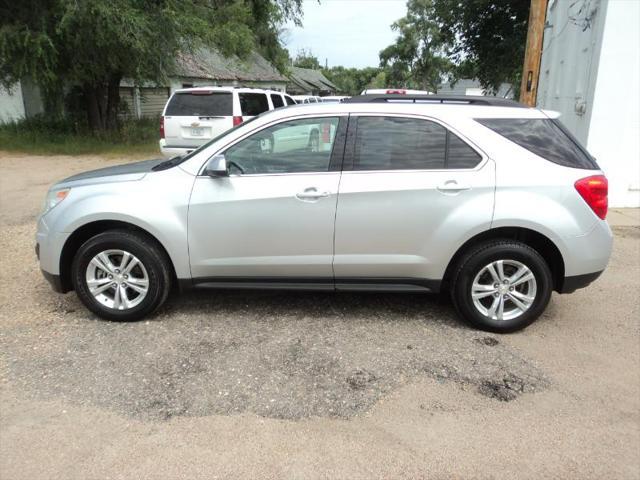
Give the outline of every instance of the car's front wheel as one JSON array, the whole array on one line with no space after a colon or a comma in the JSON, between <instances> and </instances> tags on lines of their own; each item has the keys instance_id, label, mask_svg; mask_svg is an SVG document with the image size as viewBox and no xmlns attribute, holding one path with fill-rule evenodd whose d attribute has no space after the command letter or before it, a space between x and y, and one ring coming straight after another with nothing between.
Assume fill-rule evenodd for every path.
<instances>
[{"instance_id":1,"label":"car's front wheel","mask_svg":"<svg viewBox=\"0 0 640 480\"><path fill-rule=\"evenodd\" d=\"M128 321L137 320L153 312L163 304L169 292L171 277L167 258L161 248L153 240L142 234L127 230L112 230L97 235L86 241L77 252L72 265L72 279L74 287L79 298L87 308L102 318L119 321Z\"/></svg>"},{"instance_id":2,"label":"car's front wheel","mask_svg":"<svg viewBox=\"0 0 640 480\"><path fill-rule=\"evenodd\" d=\"M547 264L537 251L520 242L508 240L495 240L477 246L468 252L459 263L455 273L451 292L454 305L463 318L478 328L499 333L507 333L525 328L540 316L548 304L552 290L552 275Z\"/></svg>"}]
</instances>

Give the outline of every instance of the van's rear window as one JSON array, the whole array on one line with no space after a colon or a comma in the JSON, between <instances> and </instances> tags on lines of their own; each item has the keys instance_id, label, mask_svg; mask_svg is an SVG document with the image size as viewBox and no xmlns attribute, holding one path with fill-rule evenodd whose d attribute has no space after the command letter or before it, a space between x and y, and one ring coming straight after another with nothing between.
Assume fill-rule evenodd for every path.
<instances>
[{"instance_id":1,"label":"van's rear window","mask_svg":"<svg viewBox=\"0 0 640 480\"><path fill-rule=\"evenodd\" d=\"M244 116L254 116L269 110L268 102L266 94L260 93L239 93L239 98L243 117Z\"/></svg>"},{"instance_id":2,"label":"van's rear window","mask_svg":"<svg viewBox=\"0 0 640 480\"><path fill-rule=\"evenodd\" d=\"M480 123L513 142L539 156L554 163L569 167L583 169L599 169L596 162L580 144L578 140L574 138L558 120L546 119L524 119L511 118L507 119L475 119Z\"/></svg>"},{"instance_id":3,"label":"van's rear window","mask_svg":"<svg viewBox=\"0 0 640 480\"><path fill-rule=\"evenodd\" d=\"M196 116L200 117L209 116L233 116L232 99L232 94L225 92L198 93L184 92L174 94L166 108L165 116Z\"/></svg>"}]
</instances>

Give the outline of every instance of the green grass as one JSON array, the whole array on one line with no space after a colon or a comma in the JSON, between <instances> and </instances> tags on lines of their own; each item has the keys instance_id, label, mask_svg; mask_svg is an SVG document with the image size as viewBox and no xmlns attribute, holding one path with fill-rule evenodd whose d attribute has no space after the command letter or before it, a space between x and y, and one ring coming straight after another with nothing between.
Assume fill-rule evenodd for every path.
<instances>
[{"instance_id":1,"label":"green grass","mask_svg":"<svg viewBox=\"0 0 640 480\"><path fill-rule=\"evenodd\" d=\"M160 155L158 144L159 136L159 123L158 119L125 120L117 131L109 132L92 133L84 126L67 119L51 120L46 120L41 117L35 117L17 122L0 125L0 150L43 155L83 155L92 154L113 155L156 156Z\"/></svg>"}]
</instances>

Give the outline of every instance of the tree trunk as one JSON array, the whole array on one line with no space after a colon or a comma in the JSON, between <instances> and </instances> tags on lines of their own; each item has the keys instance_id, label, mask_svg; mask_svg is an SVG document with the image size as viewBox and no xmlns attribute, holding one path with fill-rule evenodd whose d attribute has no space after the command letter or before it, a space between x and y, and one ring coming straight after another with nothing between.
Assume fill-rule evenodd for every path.
<instances>
[{"instance_id":1,"label":"tree trunk","mask_svg":"<svg viewBox=\"0 0 640 480\"><path fill-rule=\"evenodd\" d=\"M118 127L117 116L120 99L119 90L121 75L117 74L111 76L107 82L96 84L84 84L83 89L84 93L88 124L91 130L95 132L107 130L114 130Z\"/></svg>"},{"instance_id":2,"label":"tree trunk","mask_svg":"<svg viewBox=\"0 0 640 480\"><path fill-rule=\"evenodd\" d=\"M100 108L100 100L98 94L98 89L92 85L85 84L83 88L86 105L87 119L90 130L97 131L103 130L104 126Z\"/></svg>"},{"instance_id":3,"label":"tree trunk","mask_svg":"<svg viewBox=\"0 0 640 480\"><path fill-rule=\"evenodd\" d=\"M107 89L107 96L106 119L105 125L108 130L113 130L117 128L117 116L119 104L120 103L119 88L121 77L119 74L115 74L110 77Z\"/></svg>"}]
</instances>

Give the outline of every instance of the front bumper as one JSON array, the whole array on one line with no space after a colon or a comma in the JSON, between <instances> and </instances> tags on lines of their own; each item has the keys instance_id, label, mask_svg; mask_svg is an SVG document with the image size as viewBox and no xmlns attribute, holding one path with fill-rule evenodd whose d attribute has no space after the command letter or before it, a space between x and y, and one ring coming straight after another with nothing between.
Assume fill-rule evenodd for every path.
<instances>
[{"instance_id":1,"label":"front bumper","mask_svg":"<svg viewBox=\"0 0 640 480\"><path fill-rule=\"evenodd\" d=\"M70 289L65 288L61 279L60 270L60 256L67 239L69 238L70 234L52 232L48 226L45 217L40 217L38 221L38 227L36 237L35 253L39 261L41 271L56 292L64 293Z\"/></svg>"}]
</instances>

